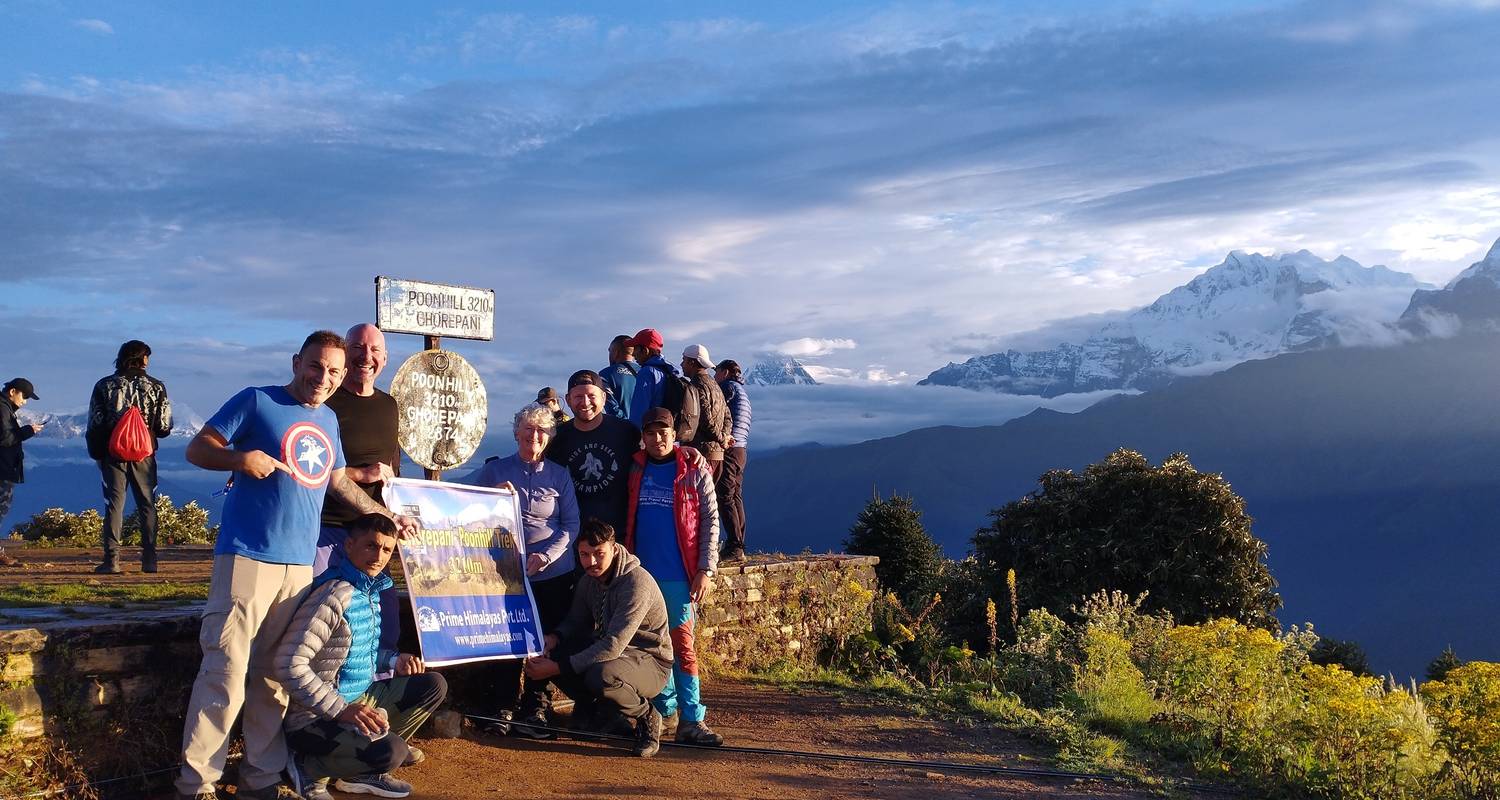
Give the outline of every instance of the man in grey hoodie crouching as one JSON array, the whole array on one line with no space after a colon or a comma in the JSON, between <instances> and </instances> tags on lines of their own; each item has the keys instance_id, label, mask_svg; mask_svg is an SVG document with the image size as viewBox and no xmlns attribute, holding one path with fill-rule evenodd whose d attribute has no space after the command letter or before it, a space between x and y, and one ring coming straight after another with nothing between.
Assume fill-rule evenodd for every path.
<instances>
[{"instance_id":1,"label":"man in grey hoodie crouching","mask_svg":"<svg viewBox=\"0 0 1500 800\"><path fill-rule=\"evenodd\" d=\"M595 727L607 727L607 719L621 715L635 722L635 755L648 758L658 752L663 719L650 702L665 687L673 660L666 605L654 578L641 567L639 560L616 542L613 526L591 517L582 523L578 537L578 563L585 571L576 588L570 612L554 633L545 635L545 654L529 659L524 670L534 681L549 678L575 702L574 720L592 720Z\"/></svg>"}]
</instances>

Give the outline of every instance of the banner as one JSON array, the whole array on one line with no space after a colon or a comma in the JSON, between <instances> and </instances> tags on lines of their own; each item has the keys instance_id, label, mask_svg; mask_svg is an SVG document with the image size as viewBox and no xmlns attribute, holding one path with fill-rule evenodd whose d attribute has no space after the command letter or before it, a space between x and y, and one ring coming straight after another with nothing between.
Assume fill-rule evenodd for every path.
<instances>
[{"instance_id":1,"label":"banner","mask_svg":"<svg viewBox=\"0 0 1500 800\"><path fill-rule=\"evenodd\" d=\"M543 647L539 618L524 571L525 556L518 497L510 490L398 478L386 485L384 499L388 509L420 519L422 531L414 538L400 541L401 562L415 617L423 661L431 666L538 655Z\"/></svg>"}]
</instances>

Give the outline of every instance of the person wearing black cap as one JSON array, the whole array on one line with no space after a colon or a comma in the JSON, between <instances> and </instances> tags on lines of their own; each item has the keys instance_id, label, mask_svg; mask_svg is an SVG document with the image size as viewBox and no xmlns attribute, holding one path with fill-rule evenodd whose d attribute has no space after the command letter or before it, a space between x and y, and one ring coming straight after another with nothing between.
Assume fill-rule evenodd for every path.
<instances>
[{"instance_id":1,"label":"person wearing black cap","mask_svg":"<svg viewBox=\"0 0 1500 800\"><path fill-rule=\"evenodd\" d=\"M701 678L694 631L697 609L711 591L719 556L719 518L714 483L706 461L695 448L676 444L676 422L671 411L660 407L646 411L642 433L643 448L632 460L625 546L655 579L667 604L674 663L673 673L654 705L670 727L681 717L674 736L677 742L719 747L725 740L705 723L706 708L701 699Z\"/></svg>"},{"instance_id":2,"label":"person wearing black cap","mask_svg":"<svg viewBox=\"0 0 1500 800\"><path fill-rule=\"evenodd\" d=\"M602 377L589 370L580 370L569 377L566 399L575 416L572 421L559 427L546 452L548 459L567 468L572 476L582 519L596 518L619 531L624 531L628 494L626 479L632 457L640 450L641 432L625 420L605 413L607 395Z\"/></svg>"},{"instance_id":3,"label":"person wearing black cap","mask_svg":"<svg viewBox=\"0 0 1500 800\"><path fill-rule=\"evenodd\" d=\"M553 413L555 425L561 425L569 421L570 417L562 409L559 396L553 387L547 386L538 391L536 403L543 405Z\"/></svg>"},{"instance_id":4,"label":"person wearing black cap","mask_svg":"<svg viewBox=\"0 0 1500 800\"><path fill-rule=\"evenodd\" d=\"M718 363L714 377L721 389L732 416L732 444L726 451L723 470L719 476L716 488L720 510L723 539L721 561L736 561L744 559L745 533L745 515L742 492L751 420L751 407L741 375L740 365L732 359L726 359Z\"/></svg>"},{"instance_id":5,"label":"person wearing black cap","mask_svg":"<svg viewBox=\"0 0 1500 800\"><path fill-rule=\"evenodd\" d=\"M30 400L38 399L31 382L24 378L15 378L5 384L3 395L0 399L0 522L7 515L12 503L15 484L24 482L22 442L38 433L44 427L40 422L22 426L16 418L16 412Z\"/></svg>"}]
</instances>

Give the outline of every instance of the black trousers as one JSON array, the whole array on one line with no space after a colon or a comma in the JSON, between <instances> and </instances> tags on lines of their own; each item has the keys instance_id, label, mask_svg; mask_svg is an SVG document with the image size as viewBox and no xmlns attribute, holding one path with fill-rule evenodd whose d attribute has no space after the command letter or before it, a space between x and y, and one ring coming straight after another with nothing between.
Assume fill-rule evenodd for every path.
<instances>
[{"instance_id":1,"label":"black trousers","mask_svg":"<svg viewBox=\"0 0 1500 800\"><path fill-rule=\"evenodd\" d=\"M547 708L548 689L552 679L536 681L526 678L522 689L522 674L524 662L521 658L495 662L493 669L496 709L518 711L522 717ZM574 575L570 574L532 583L531 587L540 619L543 634L552 633L566 616L571 607L574 585Z\"/></svg>"},{"instance_id":2,"label":"black trousers","mask_svg":"<svg viewBox=\"0 0 1500 800\"><path fill-rule=\"evenodd\" d=\"M106 458L98 462L102 478L102 489L105 502L103 545L106 562L115 561L120 546L127 486L133 497L141 526L143 558L154 558L157 544L158 521L156 506L157 466L154 454L139 462L124 462Z\"/></svg>"},{"instance_id":3,"label":"black trousers","mask_svg":"<svg viewBox=\"0 0 1500 800\"><path fill-rule=\"evenodd\" d=\"M721 526L721 552L743 551L745 546L745 515L742 490L746 461L746 447L733 447L726 450L722 471L717 480L716 490Z\"/></svg>"},{"instance_id":4,"label":"black trousers","mask_svg":"<svg viewBox=\"0 0 1500 800\"><path fill-rule=\"evenodd\" d=\"M580 673L560 675L553 679L560 690L575 701L574 719L602 710L607 711L616 708L627 717L638 719L646 716L651 707L651 701L663 690L671 673L671 666L634 647L627 647L619 658L589 666ZM584 641L575 643L570 647L561 643L553 654L554 661L565 659L593 643Z\"/></svg>"}]
</instances>

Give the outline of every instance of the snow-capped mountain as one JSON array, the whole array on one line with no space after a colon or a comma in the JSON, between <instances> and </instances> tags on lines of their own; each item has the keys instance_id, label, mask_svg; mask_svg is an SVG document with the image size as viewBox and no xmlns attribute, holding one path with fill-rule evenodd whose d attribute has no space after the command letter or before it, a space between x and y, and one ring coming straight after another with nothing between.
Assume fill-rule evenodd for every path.
<instances>
[{"instance_id":1,"label":"snow-capped mountain","mask_svg":"<svg viewBox=\"0 0 1500 800\"><path fill-rule=\"evenodd\" d=\"M18 420L23 424L41 423L45 426L37 436L41 439L64 439L83 438L86 432L88 420L87 411L34 413L27 409L22 409L17 415ZM192 409L182 403L173 403L173 427L171 438L192 438L206 421Z\"/></svg>"},{"instance_id":2,"label":"snow-capped mountain","mask_svg":"<svg viewBox=\"0 0 1500 800\"><path fill-rule=\"evenodd\" d=\"M1326 262L1306 250L1274 257L1234 251L1221 263L1117 322L1108 323L1080 342L1065 342L1047 350L1025 352L1014 350L976 357L932 372L920 385L948 385L1018 394L1055 395L1113 389L1152 389L1185 372L1213 372L1250 359L1348 342L1396 320L1420 284L1413 276L1378 266L1367 268L1344 256Z\"/></svg>"},{"instance_id":3,"label":"snow-capped mountain","mask_svg":"<svg viewBox=\"0 0 1500 800\"><path fill-rule=\"evenodd\" d=\"M755 366L745 377L745 384L766 386L777 385L817 385L818 381L808 372L804 365L797 358L768 355L760 358Z\"/></svg>"},{"instance_id":4,"label":"snow-capped mountain","mask_svg":"<svg viewBox=\"0 0 1500 800\"><path fill-rule=\"evenodd\" d=\"M1496 241L1484 258L1468 267L1441 289L1424 289L1415 291L1407 308L1400 318L1400 324L1406 330L1422 334L1450 333L1463 329L1500 329L1500 240Z\"/></svg>"}]
</instances>

